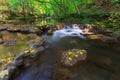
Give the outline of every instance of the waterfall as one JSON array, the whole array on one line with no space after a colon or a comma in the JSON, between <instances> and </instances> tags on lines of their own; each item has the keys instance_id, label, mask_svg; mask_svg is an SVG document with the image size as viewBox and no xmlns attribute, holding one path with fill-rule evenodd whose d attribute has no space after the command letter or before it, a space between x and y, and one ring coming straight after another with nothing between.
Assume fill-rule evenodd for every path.
<instances>
[{"instance_id":1,"label":"waterfall","mask_svg":"<svg viewBox=\"0 0 120 80\"><path fill-rule=\"evenodd\" d=\"M56 39L68 36L76 36L82 38L80 39L85 39L85 36L83 34L82 28L81 30L80 27L76 25L72 25L74 26L66 26L59 30L54 31L53 34L53 38Z\"/></svg>"}]
</instances>

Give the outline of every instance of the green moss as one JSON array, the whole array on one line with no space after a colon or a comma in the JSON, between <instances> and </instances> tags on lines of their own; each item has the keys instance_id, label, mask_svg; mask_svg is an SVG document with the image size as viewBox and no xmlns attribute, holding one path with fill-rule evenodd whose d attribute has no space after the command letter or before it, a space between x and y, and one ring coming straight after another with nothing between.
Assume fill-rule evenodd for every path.
<instances>
[{"instance_id":1,"label":"green moss","mask_svg":"<svg viewBox=\"0 0 120 80\"><path fill-rule=\"evenodd\" d=\"M0 47L0 57L4 58L5 57L13 56L19 52L19 51L23 50L26 46L24 42L18 41L19 42L13 45L6 46L2 45Z\"/></svg>"}]
</instances>

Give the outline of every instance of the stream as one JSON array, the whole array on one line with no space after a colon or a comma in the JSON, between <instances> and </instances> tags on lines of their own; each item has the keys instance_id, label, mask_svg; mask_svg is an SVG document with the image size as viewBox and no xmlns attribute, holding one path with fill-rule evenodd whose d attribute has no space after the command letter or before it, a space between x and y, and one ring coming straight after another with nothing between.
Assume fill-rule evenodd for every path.
<instances>
[{"instance_id":1,"label":"stream","mask_svg":"<svg viewBox=\"0 0 120 80\"><path fill-rule=\"evenodd\" d=\"M76 30L70 29L73 30L71 34L69 33L65 33L68 32L64 29L62 30L58 30L54 32L52 36L44 35L42 35L42 38L50 45L48 49L46 49L46 52L40 57L40 61L41 63L36 66L37 65L34 65L31 67L22 72L19 76L18 76L13 80L109 80L111 79L111 75L113 75L117 73L120 73L120 67L119 60L120 58L119 53L116 52L109 49L110 48L105 48L84 38L84 36L77 35L77 36L72 35L72 33ZM70 77L73 79L62 78L63 76L53 78L53 75L54 65L57 64L58 56L60 54L64 51L71 49L75 49L74 48L80 49L84 49L87 50L88 54L87 58L87 62L83 64L80 64L74 67L69 69L70 73ZM77 31L75 34L81 33L81 31ZM71 32L69 28L68 30Z\"/></svg>"},{"instance_id":2,"label":"stream","mask_svg":"<svg viewBox=\"0 0 120 80\"><path fill-rule=\"evenodd\" d=\"M104 47L87 39L86 38L83 34L82 36L82 30L77 27L71 27L67 26L59 30L54 31L52 35L43 34L42 36L37 36L34 34L29 34L15 33L11 33L4 31L0 32L3 36L3 39L7 41L11 41L16 40L16 43L11 45L6 45L4 44L0 45L0 58L3 57L8 57L17 55L18 52L22 50L26 47L26 43L30 41L31 40L38 38L42 38L47 42L48 46L45 51L45 53L40 56L39 61L40 59L40 64L36 64L31 66L24 70L17 76L16 76L14 80L116 80L112 77L120 73L120 56L119 52L114 51L107 47ZM70 49L85 49L87 52L87 59L85 63L81 64L79 64L71 68L67 67L62 67L62 71L63 70L67 70L69 72L66 74L64 74L64 71L62 72L57 72L60 74L55 74L54 71L56 69L55 65L60 63L59 58L62 57L58 55L62 54L65 51ZM53 74L57 76L53 77ZM59 69L59 64L57 68Z\"/></svg>"}]
</instances>

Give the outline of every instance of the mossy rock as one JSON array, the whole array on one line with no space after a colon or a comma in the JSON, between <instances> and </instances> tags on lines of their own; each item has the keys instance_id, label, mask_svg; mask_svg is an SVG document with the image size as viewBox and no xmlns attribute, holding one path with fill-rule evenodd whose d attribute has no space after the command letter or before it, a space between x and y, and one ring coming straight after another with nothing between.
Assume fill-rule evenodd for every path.
<instances>
[{"instance_id":1,"label":"mossy rock","mask_svg":"<svg viewBox=\"0 0 120 80\"><path fill-rule=\"evenodd\" d=\"M61 60L62 64L66 66L74 66L77 62L81 61L85 61L87 57L87 51L86 50L76 49L70 49L72 50L68 50L64 52L63 52Z\"/></svg>"}]
</instances>

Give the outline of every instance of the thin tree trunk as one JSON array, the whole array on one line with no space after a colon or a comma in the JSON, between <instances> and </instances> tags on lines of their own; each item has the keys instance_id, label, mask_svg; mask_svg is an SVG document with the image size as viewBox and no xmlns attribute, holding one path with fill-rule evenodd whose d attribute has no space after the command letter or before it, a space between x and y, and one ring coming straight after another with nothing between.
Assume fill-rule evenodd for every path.
<instances>
[{"instance_id":1,"label":"thin tree trunk","mask_svg":"<svg viewBox=\"0 0 120 80\"><path fill-rule=\"evenodd\" d=\"M72 0L73 3L76 11L79 15L80 13L80 12L78 8L76 2L75 4L75 0Z\"/></svg>"}]
</instances>

